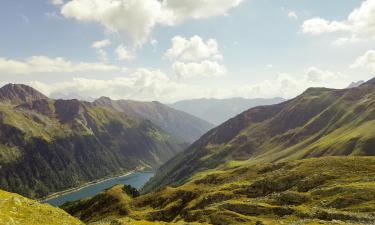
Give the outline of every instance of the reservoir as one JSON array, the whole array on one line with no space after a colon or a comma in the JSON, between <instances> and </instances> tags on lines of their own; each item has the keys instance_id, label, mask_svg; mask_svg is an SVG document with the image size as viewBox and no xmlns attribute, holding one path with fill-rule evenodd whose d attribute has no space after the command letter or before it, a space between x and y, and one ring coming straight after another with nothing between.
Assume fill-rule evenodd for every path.
<instances>
[{"instance_id":1,"label":"reservoir","mask_svg":"<svg viewBox=\"0 0 375 225\"><path fill-rule=\"evenodd\" d=\"M85 198L91 197L103 191L104 190L114 186L118 184L123 184L130 185L138 189L139 189L155 174L151 172L138 172L122 177L118 177L110 179L97 183L91 185L83 188L76 191L70 192L48 200L45 202L55 206L60 206L66 202L75 201Z\"/></svg>"}]
</instances>

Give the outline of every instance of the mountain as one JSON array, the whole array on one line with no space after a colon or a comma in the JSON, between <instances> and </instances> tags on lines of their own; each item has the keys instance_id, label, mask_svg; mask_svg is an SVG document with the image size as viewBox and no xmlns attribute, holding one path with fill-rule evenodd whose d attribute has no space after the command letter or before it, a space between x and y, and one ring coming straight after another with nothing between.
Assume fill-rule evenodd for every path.
<instances>
[{"instance_id":1,"label":"mountain","mask_svg":"<svg viewBox=\"0 0 375 225\"><path fill-rule=\"evenodd\" d=\"M39 202L28 199L19 195L7 192L0 190L0 224L7 225L15 224L30 225L35 225L39 224L48 225L60 225L64 224L69 225L83 225L83 223L77 219L71 216L67 213L61 209L55 208L46 204L40 204Z\"/></svg>"},{"instance_id":2,"label":"mountain","mask_svg":"<svg viewBox=\"0 0 375 225\"><path fill-rule=\"evenodd\" d=\"M375 157L326 157L277 163L262 163L254 165L247 162L233 163L224 168L206 172L193 177L185 184L176 188L165 188L159 191L140 196L129 194L129 187L118 185L99 194L92 198L66 204L62 207L68 212L88 224L150 224L192 224L235 225L240 224L273 225L292 224L363 225L375 223L375 182L373 178L375 174Z\"/></svg>"},{"instance_id":3,"label":"mountain","mask_svg":"<svg viewBox=\"0 0 375 225\"><path fill-rule=\"evenodd\" d=\"M142 102L126 100L120 100L116 101L109 99L111 98L103 97L98 99L94 103L95 105L100 106L109 107L125 113L125 114L140 118L149 120L156 125L168 133L172 135L186 143L190 144L198 139L198 138L209 130L213 128L213 125L203 120L190 115L187 113L177 110L171 108L158 102Z\"/></svg>"},{"instance_id":4,"label":"mountain","mask_svg":"<svg viewBox=\"0 0 375 225\"><path fill-rule=\"evenodd\" d=\"M347 88L353 88L358 87L366 82L362 80L356 82L352 82Z\"/></svg>"},{"instance_id":5,"label":"mountain","mask_svg":"<svg viewBox=\"0 0 375 225\"><path fill-rule=\"evenodd\" d=\"M49 99L34 89L23 85L7 85L0 89L1 96L0 111L0 188L34 198L44 197L49 194L75 187L91 181L125 173L137 169L145 169L154 170L183 149L180 142L149 121L132 116L116 110L77 100L57 100Z\"/></svg>"},{"instance_id":6,"label":"mountain","mask_svg":"<svg viewBox=\"0 0 375 225\"><path fill-rule=\"evenodd\" d=\"M248 110L207 133L187 149L170 160L160 168L154 177L144 186L144 191L157 190L168 185L180 185L184 183L195 174L222 166L233 160L240 161L246 160L253 163L274 162L296 159L329 156L375 155L375 78L356 88L339 90L323 88L310 88L301 95L291 100L276 105L256 107Z\"/></svg>"},{"instance_id":7,"label":"mountain","mask_svg":"<svg viewBox=\"0 0 375 225\"><path fill-rule=\"evenodd\" d=\"M30 87L25 85L19 84L9 84L0 88L0 101L5 102L17 104L26 102L30 102L38 100L44 100L48 99L46 96Z\"/></svg>"},{"instance_id":8,"label":"mountain","mask_svg":"<svg viewBox=\"0 0 375 225\"><path fill-rule=\"evenodd\" d=\"M180 101L168 106L186 112L190 114L208 121L213 124L218 125L235 116L250 108L262 105L270 105L280 103L286 100L282 98L264 99L253 99L235 98L230 99L200 99Z\"/></svg>"}]
</instances>

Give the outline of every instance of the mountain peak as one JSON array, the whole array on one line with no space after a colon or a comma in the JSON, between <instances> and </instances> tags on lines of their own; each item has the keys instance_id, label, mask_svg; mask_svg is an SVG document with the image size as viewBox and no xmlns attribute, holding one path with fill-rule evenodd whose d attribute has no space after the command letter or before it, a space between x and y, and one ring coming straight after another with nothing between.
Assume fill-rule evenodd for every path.
<instances>
[{"instance_id":1,"label":"mountain peak","mask_svg":"<svg viewBox=\"0 0 375 225\"><path fill-rule=\"evenodd\" d=\"M374 77L366 82L365 82L360 86L364 85L373 86L375 86L375 75Z\"/></svg>"},{"instance_id":2,"label":"mountain peak","mask_svg":"<svg viewBox=\"0 0 375 225\"><path fill-rule=\"evenodd\" d=\"M31 87L26 85L20 84L8 84L0 88L0 101L4 101L9 102L13 104L18 104L27 102L31 102L37 100L48 99L48 97Z\"/></svg>"}]
</instances>

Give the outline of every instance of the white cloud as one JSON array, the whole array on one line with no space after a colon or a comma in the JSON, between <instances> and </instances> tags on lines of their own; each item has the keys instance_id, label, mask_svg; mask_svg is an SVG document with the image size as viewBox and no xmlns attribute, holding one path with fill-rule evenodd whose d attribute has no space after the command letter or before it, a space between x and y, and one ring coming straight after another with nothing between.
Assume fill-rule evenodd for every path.
<instances>
[{"instance_id":1,"label":"white cloud","mask_svg":"<svg viewBox=\"0 0 375 225\"><path fill-rule=\"evenodd\" d=\"M73 0L68 2L62 7L61 12L65 17L74 19L85 22L95 22L101 24L110 32L118 32L122 34L126 34L133 41L136 46L140 46L147 42L151 33L153 28L158 24L163 25L173 26L190 19L198 19L224 15L230 9L238 6L243 0L181 0L177 1L173 0L165 0L163 1L155 0Z\"/></svg>"},{"instance_id":2,"label":"white cloud","mask_svg":"<svg viewBox=\"0 0 375 225\"><path fill-rule=\"evenodd\" d=\"M92 48L99 49L109 46L111 43L112 42L108 39L104 39L106 40L97 41L92 44Z\"/></svg>"},{"instance_id":3,"label":"white cloud","mask_svg":"<svg viewBox=\"0 0 375 225\"><path fill-rule=\"evenodd\" d=\"M35 82L27 83L48 95L51 95L55 93L74 94L81 96L87 96L96 98L102 96L108 96L114 99L131 99L145 101L149 101L156 100L164 102L173 102L179 100L205 97L210 98L228 98L241 96L247 98L253 98L262 97L264 98L277 97L291 98L300 94L308 88L313 87L345 88L353 79L349 77L341 74L312 67L307 69L300 75L295 75L283 73L277 75L275 78L266 80L255 84L230 85L218 88L207 85L196 85L183 83L170 78L165 74L158 70L139 69L133 72L128 73L124 76L106 80L78 78L68 81L59 83L47 84L39 82Z\"/></svg>"},{"instance_id":4,"label":"white cloud","mask_svg":"<svg viewBox=\"0 0 375 225\"><path fill-rule=\"evenodd\" d=\"M361 68L361 67L369 69L373 72L375 72L375 52L374 50L370 50L365 53L365 54L361 56L357 59L356 60L351 67L352 68Z\"/></svg>"},{"instance_id":5,"label":"white cloud","mask_svg":"<svg viewBox=\"0 0 375 225\"><path fill-rule=\"evenodd\" d=\"M349 31L350 27L346 24L341 22L334 21L330 21L320 18L312 18L314 19L307 20L303 22L302 29L303 33L311 34L313 35L317 35L325 33L329 33L341 31Z\"/></svg>"},{"instance_id":6,"label":"white cloud","mask_svg":"<svg viewBox=\"0 0 375 225\"><path fill-rule=\"evenodd\" d=\"M297 20L298 18L298 17L297 13L293 11L289 11L287 15L288 17L289 18Z\"/></svg>"},{"instance_id":7,"label":"white cloud","mask_svg":"<svg viewBox=\"0 0 375 225\"><path fill-rule=\"evenodd\" d=\"M225 67L226 66L221 65L216 62L207 60L197 63L193 62L189 63L179 62L175 62L172 67L174 72L177 77L177 78L182 79L198 77L209 77L220 76L225 75L227 71Z\"/></svg>"},{"instance_id":8,"label":"white cloud","mask_svg":"<svg viewBox=\"0 0 375 225\"><path fill-rule=\"evenodd\" d=\"M50 58L46 56L33 56L22 61L3 58L0 58L0 73L9 74L21 74L44 73L63 73L86 72L92 71L103 72L115 72L113 71L121 72L126 70L125 68L119 67L112 65L101 63L92 63L86 62L74 63L70 61L60 57L54 58Z\"/></svg>"},{"instance_id":9,"label":"white cloud","mask_svg":"<svg viewBox=\"0 0 375 225\"><path fill-rule=\"evenodd\" d=\"M56 5L56 6L64 4L64 1L62 0L51 0L51 4Z\"/></svg>"},{"instance_id":10,"label":"white cloud","mask_svg":"<svg viewBox=\"0 0 375 225\"><path fill-rule=\"evenodd\" d=\"M172 40L172 46L165 54L165 58L172 60L189 61L199 61L207 59L222 60L223 58L222 54L218 51L218 42L214 39L209 39L205 42L202 38L198 36L194 36L189 39L179 36L175 36Z\"/></svg>"},{"instance_id":11,"label":"white cloud","mask_svg":"<svg viewBox=\"0 0 375 225\"><path fill-rule=\"evenodd\" d=\"M115 51L117 55L117 59L120 60L131 60L135 58L134 54L127 49L126 46L122 45L121 45L117 47Z\"/></svg>"},{"instance_id":12,"label":"white cloud","mask_svg":"<svg viewBox=\"0 0 375 225\"><path fill-rule=\"evenodd\" d=\"M152 39L150 42L151 45L155 47L158 43L159 42L155 39Z\"/></svg>"},{"instance_id":13,"label":"white cloud","mask_svg":"<svg viewBox=\"0 0 375 225\"><path fill-rule=\"evenodd\" d=\"M100 58L102 61L106 61L108 60L107 56L107 52L103 49L111 45L111 41L108 39L104 39L106 40L102 40L94 42L91 47L97 50L98 53Z\"/></svg>"},{"instance_id":14,"label":"white cloud","mask_svg":"<svg viewBox=\"0 0 375 225\"><path fill-rule=\"evenodd\" d=\"M361 6L353 10L347 18L347 19L340 21L331 21L326 19L320 18L313 18L305 21L302 26L302 32L307 34L318 35L326 33L335 33L340 32L344 33L349 36L337 42L340 44L342 44L351 40L355 40L359 38L363 38L370 39L375 37L375 0L366 0L361 3Z\"/></svg>"}]
</instances>

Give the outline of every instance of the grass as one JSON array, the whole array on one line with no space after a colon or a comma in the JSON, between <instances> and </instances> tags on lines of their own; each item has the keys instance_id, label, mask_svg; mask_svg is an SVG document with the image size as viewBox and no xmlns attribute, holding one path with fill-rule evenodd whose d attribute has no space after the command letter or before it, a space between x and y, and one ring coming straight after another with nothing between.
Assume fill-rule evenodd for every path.
<instances>
[{"instance_id":1,"label":"grass","mask_svg":"<svg viewBox=\"0 0 375 225\"><path fill-rule=\"evenodd\" d=\"M34 225L80 225L84 223L75 218L71 216L62 210L51 206L46 204L41 204L35 201L30 200L19 195L6 192L0 190L0 224L11 224Z\"/></svg>"},{"instance_id":2,"label":"grass","mask_svg":"<svg viewBox=\"0 0 375 225\"><path fill-rule=\"evenodd\" d=\"M94 201L95 198L107 196L106 193L115 193L116 199L121 199L125 194L120 187L116 187L92 199L74 203L76 207L64 207L71 213L86 222L94 224L99 221L126 220L134 221L134 225L143 221L155 222L157 224L174 223L227 224L344 224L371 224L375 222L375 162L375 157L325 157L279 163L270 163L254 165L250 163L228 162L224 168L198 174L185 184L176 188L167 187L157 192L151 193L135 198L126 197L125 201L114 201L111 205L112 210L126 208L126 215L112 214L103 214L99 211L88 213L84 219L81 215L104 199ZM87 201L91 201L91 205L87 205Z\"/></svg>"}]
</instances>

